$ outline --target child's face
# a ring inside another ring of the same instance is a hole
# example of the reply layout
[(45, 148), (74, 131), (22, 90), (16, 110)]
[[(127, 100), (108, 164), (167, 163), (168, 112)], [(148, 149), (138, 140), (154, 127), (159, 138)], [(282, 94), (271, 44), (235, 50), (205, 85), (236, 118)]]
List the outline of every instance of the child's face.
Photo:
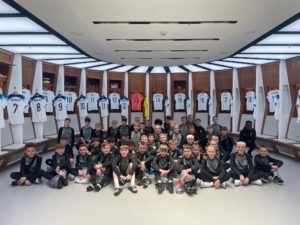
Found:
[(211, 134), (213, 133), (213, 128), (208, 128), (207, 131), (210, 135)]
[(259, 151), (259, 155), (263, 157), (266, 157), (268, 154), (268, 149), (266, 148), (260, 148)]
[(193, 154), (196, 156), (199, 156), (200, 154), (200, 149), (198, 148), (194, 148)]
[(144, 130), (145, 129), (145, 125), (144, 124), (140, 124), (140, 130)]
[(216, 154), (216, 152), (215, 148), (209, 147), (208, 149), (207, 147), (206, 153), (209, 159), (214, 159)]
[(194, 127), (190, 127), (188, 131), (190, 131), (188, 132), (192, 134), (195, 133), (195, 128)]
[(165, 143), (167, 141), (167, 137), (165, 135), (161, 135), (160, 138), (160, 142)]
[(166, 157), (167, 153), (167, 151), (159, 151), (159, 152), (162, 157)]
[(213, 121), (216, 125), (218, 122), (218, 118), (216, 116), (214, 119), (213, 117)]
[(98, 141), (94, 141), (93, 144), (93, 146), (97, 147), (100, 146), (100, 142)]
[(175, 122), (173, 121), (170, 122), (170, 127), (174, 129), (175, 125)]
[(216, 142), (215, 141), (211, 141), (209, 145), (215, 148), (216, 150), (217, 148), (218, 147)]
[(156, 125), (155, 127), (155, 131), (156, 133), (160, 133), (161, 131), (161, 129), (159, 125)]
[(134, 125), (134, 131), (138, 131), (139, 129), (139, 125)]
[(104, 155), (107, 155), (110, 151), (111, 150), (110, 145), (104, 145), (106, 146), (102, 147), (102, 150), (101, 150)]
[(186, 118), (182, 118), (181, 120), (182, 124), (186, 124), (187, 121)]
[(190, 144), (194, 144), (194, 138), (187, 138), (187, 143)]
[(129, 150), (130, 152), (134, 151), (134, 145), (128, 145)]
[(185, 158), (190, 158), (192, 155), (192, 150), (188, 148), (184, 148), (183, 150), (183, 154)]
[(174, 133), (179, 133), (180, 131), (179, 127), (177, 126), (175, 126), (174, 129)]
[(170, 149), (172, 150), (176, 150), (177, 146), (178, 145), (174, 142), (170, 143)]
[(146, 152), (146, 145), (139, 145), (139, 151), (142, 155), (143, 154)]
[(200, 120), (196, 120), (195, 123), (198, 127), (199, 126), (201, 125), (201, 121)]
[(112, 127), (117, 127), (117, 122), (112, 122)]
[(67, 127), (69, 127), (71, 122), (69, 120), (65, 120), (64, 122), (64, 126)]
[(124, 125), (127, 125), (127, 121), (122, 121), (123, 126)]
[(83, 146), (84, 147), (80, 147), (79, 151), (81, 155), (85, 155), (89, 152), (88, 151), (87, 147)]
[(148, 138), (149, 143), (153, 143), (155, 139), (153, 135), (150, 135)]
[(141, 136), (141, 142), (149, 143), (148, 142), (148, 137), (146, 135), (142, 135), (144, 136)]
[(25, 152), (25, 153), (29, 158), (33, 158), (34, 157), (36, 153), (36, 149), (33, 147), (29, 147), (31, 148), (27, 148)]
[(120, 151), (121, 158), (122, 157), (124, 158), (127, 157), (129, 153), (129, 149), (127, 148), (122, 148)]
[(95, 126), (96, 130), (101, 130), (101, 125), (97, 125)]
[(217, 136), (213, 136), (211, 139), (211, 141), (213, 141), (217, 143), (219, 142), (219, 137)]
[(84, 125), (87, 127), (91, 126), (90, 125), (90, 122), (84, 121)]
[(245, 153), (246, 146), (242, 144), (237, 144), (236, 146), (236, 150), (239, 155), (244, 155)]
[(68, 143), (68, 139), (61, 139), (60, 143), (66, 146)]
[(226, 136), (227, 134), (227, 130), (221, 130), (221, 134), (222, 136)]
[(148, 119), (146, 122), (146, 126), (151, 126), (151, 123)]
[(65, 151), (65, 149), (63, 148), (56, 148), (55, 152), (59, 155), (63, 155)]
[(122, 140), (126, 141), (129, 140), (129, 136), (125, 135), (123, 137), (122, 135)]

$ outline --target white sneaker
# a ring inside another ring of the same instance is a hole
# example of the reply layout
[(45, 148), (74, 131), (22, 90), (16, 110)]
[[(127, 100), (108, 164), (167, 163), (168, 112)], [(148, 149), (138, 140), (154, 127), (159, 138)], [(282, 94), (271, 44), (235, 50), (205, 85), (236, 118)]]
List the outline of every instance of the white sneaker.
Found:
[(242, 184), (243, 183), (239, 180), (234, 180), (234, 184), (237, 188), (237, 186), (241, 186)]
[(203, 188), (209, 188), (214, 186), (213, 182), (206, 182), (200, 181), (200, 187)]
[(73, 181), (75, 178), (75, 176), (71, 174), (68, 175), (69, 180)]
[(221, 183), (221, 187), (225, 189), (226, 189), (226, 182), (222, 182), (224, 183)]
[(259, 185), (257, 186), (262, 186), (263, 183), (262, 182), (259, 178), (258, 180), (252, 182), (252, 184)]

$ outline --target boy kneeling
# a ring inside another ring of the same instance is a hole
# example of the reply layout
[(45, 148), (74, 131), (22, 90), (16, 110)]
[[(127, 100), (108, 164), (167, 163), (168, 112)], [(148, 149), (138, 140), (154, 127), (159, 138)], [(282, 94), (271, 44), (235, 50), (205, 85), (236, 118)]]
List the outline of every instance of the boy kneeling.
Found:
[(226, 171), (223, 163), (216, 155), (216, 148), (213, 146), (207, 146), (206, 151), (207, 157), (203, 158), (200, 171), (199, 178), (201, 180), (200, 184), (201, 188), (212, 187), (216, 187), (214, 188), (218, 189), (221, 187), (226, 188), (226, 183), (230, 178), (229, 174)]
[(176, 169), (179, 174), (180, 174), (179, 181), (178, 183), (179, 187), (176, 191), (177, 193), (181, 193), (184, 191), (188, 194), (190, 195), (198, 193), (197, 192), (196, 182), (196, 178), (199, 168), (200, 170), (200, 166), (198, 161), (193, 155), (193, 146), (186, 144), (187, 145), (183, 145), (183, 156), (179, 158)]
[(135, 160), (132, 155), (133, 154), (129, 154), (129, 147), (126, 145), (122, 145), (120, 148), (120, 155), (116, 156), (112, 163), (113, 175), (113, 179), (115, 188), (114, 195), (117, 196), (122, 192), (122, 188), (120, 188), (120, 181), (122, 185), (123, 184), (124, 184), (128, 181), (130, 181), (130, 187), (128, 187), (128, 191), (129, 190), (133, 193), (137, 193), (138, 191), (135, 186), (135, 173), (134, 173), (137, 166), (137, 164)]

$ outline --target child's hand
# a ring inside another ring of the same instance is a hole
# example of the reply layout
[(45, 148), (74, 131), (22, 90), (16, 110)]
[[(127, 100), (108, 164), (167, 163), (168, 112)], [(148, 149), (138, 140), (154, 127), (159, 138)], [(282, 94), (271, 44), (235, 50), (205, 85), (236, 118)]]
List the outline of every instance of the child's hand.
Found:
[(214, 187), (217, 189), (221, 188), (220, 187), (220, 180), (218, 178), (214, 183)]
[(271, 171), (274, 172), (278, 171), (278, 166), (274, 165), (272, 165), (271, 168), (272, 168)]
[(98, 168), (96, 174), (99, 176), (101, 176), (101, 170), (99, 169)]
[(78, 173), (78, 174), (81, 178), (84, 174), (82, 170), (79, 170)]
[(126, 181), (126, 177), (122, 175), (121, 174), (120, 179), (124, 181), (125, 179)]
[(245, 177), (242, 175), (240, 175), (240, 180), (243, 184), (245, 180)]
[(74, 159), (70, 159), (70, 165), (72, 165), (74, 161)]
[(131, 175), (127, 175), (126, 178), (126, 180), (131, 180), (132, 176)]
[(189, 175), (186, 175), (187, 180), (191, 181), (193, 178), (193, 176), (188, 174)]
[(24, 177), (21, 177), (18, 182), (18, 185), (22, 185), (26, 180), (28, 178)]
[(30, 186), (31, 184), (32, 183), (28, 180), (26, 180), (25, 183), (26, 186)]
[(244, 181), (245, 182), (242, 184), (247, 185), (249, 184), (249, 178), (245, 178)]
[(141, 163), (140, 167), (141, 171), (145, 172), (146, 168), (144, 163)]

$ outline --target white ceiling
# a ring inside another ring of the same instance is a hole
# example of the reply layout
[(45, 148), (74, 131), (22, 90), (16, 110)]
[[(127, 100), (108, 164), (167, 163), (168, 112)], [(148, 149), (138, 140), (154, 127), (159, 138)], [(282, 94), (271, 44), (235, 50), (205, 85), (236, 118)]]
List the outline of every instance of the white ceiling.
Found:
[[(87, 53), (94, 57), (106, 62), (111, 62), (117, 65), (121, 64), (125, 65), (166, 66), (196, 64), (215, 61), (228, 57), (240, 49), (299, 12), (300, 0), (221, 0), (188, 0), (184, 1), (174, 0), (152, 0), (148, 1), (134, 0), (111, 0), (107, 1), (101, 0), (15, 0), (19, 4)], [(91, 21), (219, 21), (221, 20), (235, 20), (239, 22), (232, 24), (198, 24), (194, 25), (162, 24), (140, 25), (117, 24), (95, 25)], [(109, 41), (105, 39), (173, 39), (176, 38), (219, 38), (219, 41), (154, 41), (150, 42), (138, 41)], [(124, 51), (118, 52), (114, 50), (204, 50), (208, 51), (173, 52), (167, 51), (141, 52)], [(260, 51), (254, 47), (244, 53), (256, 53)], [(288, 31), (298, 29), (297, 24), (290, 27)], [(168, 33), (164, 36), (160, 35), (161, 30)], [(264, 52), (270, 52), (267, 45)]]

